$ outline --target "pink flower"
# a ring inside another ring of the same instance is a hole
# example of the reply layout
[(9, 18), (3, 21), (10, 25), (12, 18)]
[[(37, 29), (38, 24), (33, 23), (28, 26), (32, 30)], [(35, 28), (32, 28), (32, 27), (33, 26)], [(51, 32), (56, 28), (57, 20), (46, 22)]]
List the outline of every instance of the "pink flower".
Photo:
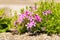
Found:
[(43, 13), (43, 15), (48, 15), (47, 11), (46, 9)]
[(29, 16), (28, 19), (29, 20), (31, 21), (35, 18), (33, 16)]
[(14, 26), (16, 26), (17, 22), (15, 20), (14, 22)]
[(41, 22), (42, 19), (38, 16), (38, 14), (35, 15), (35, 20), (39, 22)]
[(26, 15), (29, 15), (29, 11), (27, 9), (25, 12)]
[(36, 25), (37, 24), (33, 21), (32, 20), (29, 24), (28, 22), (26, 26), (28, 27), (26, 28), (30, 28)]
[(20, 17), (21, 18), (25, 19), (23, 18), (25, 18), (25, 14), (21, 14)]
[(23, 20), (24, 22), (25, 14), (21, 14), (20, 16), (19, 14), (19, 17), (17, 21), (17, 22), (22, 23)]
[(43, 15), (47, 15), (52, 13), (52, 11), (51, 10), (47, 10), (43, 12)]
[(44, 10), (43, 15), (47, 15), (47, 12), (45, 11)]
[[(24, 20), (25, 18), (29, 20), (27, 21), (28, 23), (26, 25), (28, 29), (32, 27), (35, 27), (36, 24), (35, 19), (37, 22), (41, 22), (41, 19), (40, 16), (38, 16), (38, 14), (35, 15), (33, 15), (33, 13), (27, 10), (24, 13), (19, 15), (19, 17), (17, 21), (17, 23), (19, 23), (20, 24), (23, 23), (24, 24), (23, 22), (27, 20)], [(16, 24), (15, 22), (14, 24)], [(29, 22), (28, 21), (29, 21)]]
[(27, 16), (30, 15), (34, 14), (33, 13), (27, 10), (26, 10), (24, 14)]
[(47, 10), (47, 13), (50, 14), (53, 12), (51, 10)]

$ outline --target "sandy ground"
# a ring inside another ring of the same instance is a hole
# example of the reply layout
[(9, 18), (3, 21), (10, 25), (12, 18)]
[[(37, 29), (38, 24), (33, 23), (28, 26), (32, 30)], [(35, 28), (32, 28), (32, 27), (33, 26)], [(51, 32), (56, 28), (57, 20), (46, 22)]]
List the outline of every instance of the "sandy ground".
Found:
[(60, 37), (56, 35), (48, 36), (46, 35), (48, 34), (42, 34), (34, 36), (29, 36), (28, 33), (26, 33), (22, 35), (13, 35), (10, 33), (0, 33), (0, 40), (60, 40)]
[(28, 33), (26, 33), (22, 35), (13, 35), (10, 33), (0, 33), (0, 40), (60, 40), (60, 36), (55, 35), (49, 36), (46, 34), (42, 34), (34, 36), (28, 36)]
[(32, 3), (36, 2), (40, 0), (0, 0), (0, 4), (17, 4), (21, 5), (22, 3), (22, 5), (27, 4), (34, 4)]
[[(0, 0), (0, 4), (34, 4), (32, 3), (36, 2), (40, 0)], [(60, 0), (55, 0), (53, 1), (60, 2)], [(50, 2), (52, 0), (48, 1)], [(46, 0), (41, 0), (44, 1)]]

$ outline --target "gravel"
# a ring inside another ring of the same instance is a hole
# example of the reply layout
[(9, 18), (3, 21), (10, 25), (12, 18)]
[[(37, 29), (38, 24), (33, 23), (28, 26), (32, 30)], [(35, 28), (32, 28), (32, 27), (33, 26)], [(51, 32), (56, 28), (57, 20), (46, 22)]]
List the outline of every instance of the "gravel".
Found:
[(60, 36), (52, 34), (54, 35), (51, 36), (46, 35), (48, 34), (42, 34), (34, 36), (29, 36), (29, 33), (27, 33), (20, 35), (13, 35), (10, 33), (0, 33), (0, 40), (60, 40)]

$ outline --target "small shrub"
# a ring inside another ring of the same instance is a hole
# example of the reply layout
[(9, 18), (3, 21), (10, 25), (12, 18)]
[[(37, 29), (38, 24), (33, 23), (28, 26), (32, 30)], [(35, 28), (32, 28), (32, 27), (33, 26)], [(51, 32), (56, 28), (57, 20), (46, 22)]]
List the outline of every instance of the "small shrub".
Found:
[[(55, 33), (60, 33), (60, 16), (59, 18), (60, 14), (60, 5), (59, 7), (60, 3), (54, 3), (54, 0), (52, 3), (46, 2), (39, 2), (38, 5), (39, 6), (37, 10), (36, 8), (36, 11), (32, 12), (34, 11), (23, 11), (21, 15), (19, 15), (19, 17), (17, 21), (16, 20), (15, 25), (19, 25), (17, 26), (21, 34), (23, 32), (29, 31), (33, 33), (38, 30), (41, 32), (42, 30), (42, 32), (46, 32), (48, 34), (53, 34), (51, 33), (57, 34)], [(37, 14), (39, 15), (36, 15)]]
[(29, 31), (32, 31), (32, 27), (33, 29), (35, 27), (37, 23), (41, 22), (42, 18), (41, 20), (40, 16), (37, 15), (39, 14), (34, 14), (34, 13), (27, 10), (28, 11), (25, 11), (21, 14), (20, 14), (18, 19), (15, 23), (14, 21), (15, 26), (17, 23), (20, 27), (21, 26), (19, 30), (20, 30), (21, 34), (23, 32)]
[(0, 21), (0, 32), (5, 32), (10, 29), (11, 19), (9, 18), (1, 18)]
[(4, 9), (0, 9), (0, 32), (5, 32), (10, 29), (11, 20), (12, 19), (5, 16), (4, 15)]
[(42, 19), (42, 22), (39, 27), (46, 27), (45, 33), (46, 32), (48, 34), (53, 34), (51, 33), (57, 34), (55, 33), (60, 33), (60, 22), (59, 24), (60, 16), (59, 18), (60, 12), (60, 8), (59, 10), (60, 6), (59, 5), (60, 3), (56, 3), (52, 2), (53, 3), (46, 2), (42, 2), (40, 3), (39, 1), (39, 6), (36, 12), (36, 13), (40, 15)]

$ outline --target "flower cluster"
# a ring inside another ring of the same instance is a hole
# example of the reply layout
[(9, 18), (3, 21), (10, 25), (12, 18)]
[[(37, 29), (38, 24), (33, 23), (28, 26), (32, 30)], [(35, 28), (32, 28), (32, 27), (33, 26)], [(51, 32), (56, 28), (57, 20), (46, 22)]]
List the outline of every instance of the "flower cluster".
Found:
[(27, 23), (25, 26), (27, 26), (27, 28), (35, 27), (35, 26), (37, 22), (41, 22), (41, 19), (39, 15), (38, 17), (38, 14), (33, 15), (33, 12), (31, 12), (27, 10), (25, 11), (23, 12), (25, 13), (20, 14), (18, 20), (16, 21), (20, 24), (24, 22), (22, 21), (26, 21), (23, 19), (26, 19), (30, 21), (28, 22)]
[(47, 15), (52, 13), (52, 11), (50, 10), (45, 10), (43, 13), (43, 15)]

